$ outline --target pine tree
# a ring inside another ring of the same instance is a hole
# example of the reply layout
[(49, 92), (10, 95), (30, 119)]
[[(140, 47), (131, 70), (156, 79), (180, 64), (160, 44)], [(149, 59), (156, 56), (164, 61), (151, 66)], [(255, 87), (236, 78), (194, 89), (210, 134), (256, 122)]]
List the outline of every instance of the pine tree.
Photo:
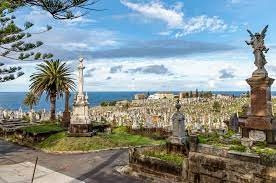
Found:
[[(48, 12), (56, 19), (72, 19), (77, 18), (86, 14), (90, 10), (99, 11), (103, 10), (91, 8), (92, 5), (96, 4), (100, 0), (0, 0), (0, 67), (0, 82), (4, 82), (16, 79), (25, 74), (21, 71), (22, 67), (17, 66), (6, 68), (5, 67), (2, 59), (10, 60), (9, 59), (22, 61), (45, 60), (52, 58), (54, 54), (48, 53), (41, 53), (35, 50), (44, 44), (40, 41), (32, 42), (28, 42), (26, 41), (33, 35), (27, 31), (34, 25), (30, 22), (25, 22), (24, 27), (20, 27), (13, 21), (17, 18), (12, 14), (17, 8), (25, 6), (34, 6), (39, 7), (43, 10)], [(47, 32), (53, 28), (50, 26), (46, 26), (45, 30), (39, 33)], [(86, 10), (83, 12), (78, 9)]]
[[(2, 58), (0, 61), (0, 82), (4, 82), (16, 79), (24, 74), (21, 70), (22, 69), (20, 66), (16, 66), (7, 68), (4, 67), (5, 64), (1, 61), (3, 58), (7, 60), (12, 59), (12, 60), (27, 61), (51, 58), (53, 55), (49, 53), (43, 54), (39, 52), (34, 52), (35, 49), (44, 44), (40, 41), (33, 42), (25, 42), (33, 35), (27, 32), (34, 25), (30, 22), (25, 22), (24, 27), (20, 27), (16, 25), (14, 21), (17, 18), (11, 13), (18, 7), (5, 1), (1, 1), (0, 4), (0, 57)], [(52, 27), (48, 26), (45, 29), (45, 31), (49, 31)]]
[(105, 9), (100, 9), (94, 8), (94, 5), (100, 1), (101, 0), (6, 0), (9, 2), (15, 5), (16, 6), (34, 6), (39, 7), (43, 10), (47, 11), (48, 12), (56, 19), (72, 19), (80, 17), (87, 14), (90, 11), (102, 11)]

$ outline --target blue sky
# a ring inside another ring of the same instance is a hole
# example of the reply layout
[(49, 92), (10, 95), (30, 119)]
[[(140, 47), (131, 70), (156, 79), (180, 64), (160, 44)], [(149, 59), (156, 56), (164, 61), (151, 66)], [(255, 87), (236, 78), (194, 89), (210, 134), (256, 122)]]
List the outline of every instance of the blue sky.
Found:
[[(274, 21), (276, 1), (272, 0), (141, 0), (101, 0), (95, 7), (108, 9), (100, 12), (90, 12), (87, 16), (69, 21), (60, 21), (54, 20), (46, 13), (34, 8), (24, 8), (15, 12), (19, 23), (31, 20), (35, 25), (32, 31), (42, 30), (48, 24), (54, 28), (46, 33), (34, 36), (32, 40), (40, 40), (45, 43), (40, 49), (45, 52), (52, 52), (58, 58), (68, 62), (75, 74), (78, 60), (81, 55), (85, 58), (85, 91), (120, 91), (183, 90), (191, 90), (197, 88), (201, 90), (248, 90), (248, 86), (245, 81), (254, 70), (252, 49), (243, 42), (250, 38), (246, 30), (248, 28), (254, 32), (260, 31), (268, 23), (269, 27), (266, 39), (266, 43), (270, 50), (267, 55), (268, 63), (266, 67), (271, 77), (276, 77), (276, 63), (272, 63), (276, 57), (276, 22)], [(26, 75), (18, 80), (5, 83), (0, 85), (0, 91), (28, 91), (29, 77), (34, 70), (36, 62), (24, 62), (22, 65)], [(9, 65), (15, 64), (14, 60), (4, 62)]]

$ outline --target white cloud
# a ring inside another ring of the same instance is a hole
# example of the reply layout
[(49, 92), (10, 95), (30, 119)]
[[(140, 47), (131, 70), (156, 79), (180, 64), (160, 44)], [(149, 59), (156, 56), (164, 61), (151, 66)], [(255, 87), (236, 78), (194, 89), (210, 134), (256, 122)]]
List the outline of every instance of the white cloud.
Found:
[(151, 1), (148, 3), (134, 3), (127, 0), (121, 0), (121, 3), (130, 9), (142, 15), (146, 18), (158, 20), (162, 21), (166, 24), (168, 29), (176, 31), (175, 37), (181, 37), (188, 34), (205, 31), (214, 32), (220, 31), (224, 31), (231, 28), (231, 31), (235, 31), (234, 27), (224, 22), (224, 20), (217, 16), (210, 17), (206, 15), (202, 15), (193, 17), (189, 17), (189, 18), (185, 16), (182, 10), (184, 3), (178, 2), (172, 7), (167, 7), (160, 1)]
[(128, 0), (121, 0), (121, 3), (131, 9), (138, 12), (147, 17), (150, 18), (161, 20), (167, 23), (168, 26), (172, 28), (179, 27), (181, 27), (183, 22), (183, 18), (184, 14), (183, 13), (179, 11), (179, 6), (178, 4), (177, 8), (166, 9), (162, 3), (158, 1), (153, 1), (149, 3), (146, 3), (142, 4), (129, 2)]

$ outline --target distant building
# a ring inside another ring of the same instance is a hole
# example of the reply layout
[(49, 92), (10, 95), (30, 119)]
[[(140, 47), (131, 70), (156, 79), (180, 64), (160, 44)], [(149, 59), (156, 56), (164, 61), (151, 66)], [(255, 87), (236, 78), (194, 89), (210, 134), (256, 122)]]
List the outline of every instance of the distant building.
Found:
[(159, 92), (161, 93), (156, 93), (152, 95), (151, 94), (148, 98), (149, 100), (153, 99), (151, 100), (166, 99), (174, 99), (175, 95), (173, 93), (165, 92)]
[(146, 98), (145, 94), (136, 94), (134, 97), (135, 100), (145, 100)]

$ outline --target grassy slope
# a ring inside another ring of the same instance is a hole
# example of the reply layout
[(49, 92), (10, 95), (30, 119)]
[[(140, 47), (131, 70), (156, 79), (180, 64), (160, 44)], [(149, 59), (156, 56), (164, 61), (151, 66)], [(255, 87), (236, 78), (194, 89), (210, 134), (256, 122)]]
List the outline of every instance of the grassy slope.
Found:
[(81, 151), (96, 150), (108, 148), (119, 147), (133, 146), (148, 145), (152, 145), (161, 144), (165, 142), (163, 141), (158, 141), (145, 137), (144, 137), (137, 135), (131, 135), (124, 132), (117, 130), (119, 131), (115, 131), (111, 134), (99, 134), (95, 136), (91, 137), (67, 137), (65, 132), (61, 132), (51, 136), (42, 142), (38, 144), (35, 146), (45, 150), (52, 151)]

